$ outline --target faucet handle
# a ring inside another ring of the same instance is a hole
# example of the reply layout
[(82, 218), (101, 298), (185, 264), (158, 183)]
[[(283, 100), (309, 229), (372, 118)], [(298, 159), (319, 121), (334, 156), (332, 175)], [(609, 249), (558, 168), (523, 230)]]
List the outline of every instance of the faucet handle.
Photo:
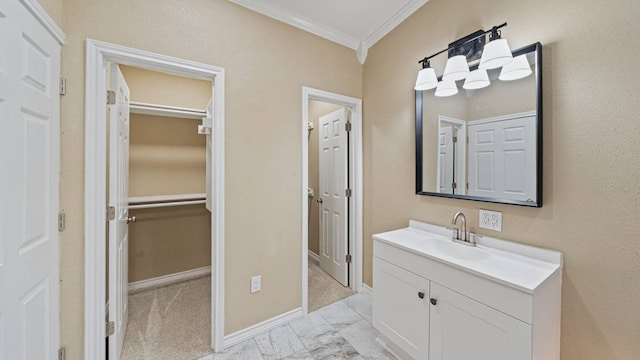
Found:
[(469, 242), (473, 243), (473, 244), (477, 243), (477, 240), (482, 238), (484, 236), (471, 232), (469, 232)]
[(448, 227), (445, 229), (453, 231), (452, 232), (452, 239), (460, 240), (459, 233), (459, 229), (457, 228), (452, 228)]

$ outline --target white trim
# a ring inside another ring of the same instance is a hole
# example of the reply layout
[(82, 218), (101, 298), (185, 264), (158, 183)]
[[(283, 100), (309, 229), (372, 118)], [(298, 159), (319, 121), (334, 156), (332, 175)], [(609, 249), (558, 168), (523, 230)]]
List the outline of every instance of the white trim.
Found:
[(212, 173), (214, 208), (212, 215), (212, 343), (214, 351), (223, 350), (224, 328), (224, 146), (225, 117), (224, 113), (225, 73), (223, 68), (89, 39), (86, 40), (85, 133), (85, 202), (84, 225), (85, 231), (84, 286), (85, 290), (84, 309), (84, 358), (99, 360), (105, 358), (105, 328), (104, 324), (106, 239), (106, 140), (106, 105), (105, 98), (107, 62), (129, 65), (157, 71), (211, 81), (215, 108), (213, 127), (214, 144)]
[(468, 120), (468, 126), (483, 124), (487, 123), (503, 121), (529, 117), (537, 116), (537, 112), (535, 110), (526, 112), (510, 114), (493, 117), (474, 120)]
[(308, 252), (308, 257), (312, 260), (318, 264), (319, 264), (319, 259), (320, 261), (319, 255), (310, 250)]
[(207, 276), (211, 274), (211, 266), (203, 267), (185, 271), (152, 278), (128, 283), (128, 290), (130, 294), (142, 291), (160, 287), (174, 284)]
[(366, 47), (369, 48), (376, 44), (380, 40), (428, 2), (430, 0), (411, 0), (397, 12), (390, 17), (387, 21), (366, 37), (363, 41)]
[(36, 0), (19, 0), (24, 6), (43, 26), (56, 40), (60, 45), (64, 45), (65, 35), (62, 30)]
[(361, 288), (360, 293), (365, 294), (371, 296), (373, 295), (373, 288), (368, 285), (364, 283), (363, 283)]
[(229, 347), (250, 339), (258, 335), (262, 334), (280, 326), (303, 317), (304, 315), (301, 308), (295, 309), (277, 316), (259, 323), (238, 331), (224, 337), (224, 343), (226, 347)]
[(204, 199), (200, 200), (190, 200), (186, 201), (166, 202), (160, 202), (144, 204), (132, 205), (128, 205), (128, 209), (132, 210), (139, 209), (162, 208), (167, 207), (171, 207), (186, 206), (193, 205), (206, 204), (207, 201)]
[(350, 199), (350, 225), (350, 237), (351, 241), (349, 250), (353, 260), (351, 267), (349, 282), (351, 289), (358, 293), (362, 288), (363, 257), (362, 250), (363, 193), (362, 114), (362, 100), (355, 98), (308, 87), (302, 87), (302, 127), (301, 131), (302, 143), (302, 181), (301, 185), (302, 199), (301, 208), (302, 214), (302, 310), (304, 314), (308, 314), (308, 189), (308, 159), (309, 145), (307, 124), (309, 120), (308, 100), (317, 100), (342, 105), (353, 111), (351, 119), (352, 127), (349, 152), (351, 157), (349, 172), (351, 181), (352, 195)]
[(355, 50), (360, 40), (341, 32), (308, 19), (298, 16), (292, 14), (279, 8), (280, 7), (261, 2), (258, 4), (252, 1), (240, 0), (228, 0), (234, 3), (261, 14), (272, 18), (290, 25), (313, 34), (339, 44)]

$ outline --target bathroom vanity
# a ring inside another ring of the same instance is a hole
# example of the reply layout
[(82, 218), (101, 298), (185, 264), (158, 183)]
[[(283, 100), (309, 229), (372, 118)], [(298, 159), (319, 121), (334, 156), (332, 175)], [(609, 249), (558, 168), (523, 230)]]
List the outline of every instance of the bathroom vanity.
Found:
[(401, 359), (440, 360), (558, 360), (560, 356), (560, 333), (561, 287), (563, 260), (562, 253), (488, 237), (478, 238), (475, 248), (451, 242), (451, 230), (441, 227), (411, 220), (406, 228), (374, 235), (373, 283), (373, 325), (379, 332), (379, 341)]

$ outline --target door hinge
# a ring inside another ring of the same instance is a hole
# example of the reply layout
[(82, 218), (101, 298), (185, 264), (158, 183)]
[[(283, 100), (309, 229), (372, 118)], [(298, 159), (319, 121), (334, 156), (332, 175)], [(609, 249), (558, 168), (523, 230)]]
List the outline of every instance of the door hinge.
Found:
[(66, 77), (60, 77), (59, 90), (59, 95), (66, 95)]
[(111, 206), (108, 206), (107, 209), (107, 219), (110, 220), (115, 220), (115, 207)]
[(66, 351), (64, 347), (63, 347), (59, 349), (58, 356), (58, 360), (65, 360), (66, 358)]
[(116, 104), (116, 95), (115, 91), (111, 90), (107, 90), (107, 105), (112, 105)]
[(453, 136), (453, 143), (457, 143), (458, 137), (457, 136)]
[(115, 331), (115, 321), (105, 322), (105, 331), (106, 337), (108, 337), (114, 335)]
[(452, 184), (452, 189), (456, 189), (457, 188), (457, 184), (458, 183), (454, 182)]
[(61, 232), (65, 230), (66, 220), (66, 216), (64, 212), (65, 211), (60, 211), (58, 215), (58, 231)]
[(352, 196), (352, 189), (348, 188), (345, 191), (345, 196), (348, 198)]
[(347, 254), (345, 259), (346, 263), (351, 263), (352, 261), (352, 256), (351, 254)]
[(350, 132), (352, 128), (352, 126), (351, 122), (346, 122), (345, 125), (345, 130), (346, 132)]
[(466, 188), (468, 191), (469, 187), (469, 183), (466, 183)]

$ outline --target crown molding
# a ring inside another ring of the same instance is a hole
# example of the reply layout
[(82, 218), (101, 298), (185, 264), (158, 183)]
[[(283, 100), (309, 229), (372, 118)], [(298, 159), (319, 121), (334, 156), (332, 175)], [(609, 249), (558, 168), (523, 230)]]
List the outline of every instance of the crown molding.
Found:
[(297, 16), (265, 3), (259, 5), (249, 1), (243, 0), (228, 0), (231, 2), (285, 23), (316, 35), (339, 44), (355, 50), (359, 44), (360, 40), (343, 33), (317, 23), (302, 17)]
[(360, 63), (364, 64), (368, 53), (368, 49), (394, 29), (416, 11), (430, 0), (410, 0), (399, 10), (373, 32), (363, 39), (358, 39), (339, 31), (302, 17), (294, 15), (286, 11), (265, 2), (257, 3), (247, 0), (228, 0), (231, 2), (246, 8), (290, 25), (318, 36), (352, 49), (356, 51), (356, 55)]
[(429, 1), (430, 0), (411, 0), (383, 24), (377, 29), (363, 40), (365, 46), (369, 48), (375, 44), (399, 25)]

